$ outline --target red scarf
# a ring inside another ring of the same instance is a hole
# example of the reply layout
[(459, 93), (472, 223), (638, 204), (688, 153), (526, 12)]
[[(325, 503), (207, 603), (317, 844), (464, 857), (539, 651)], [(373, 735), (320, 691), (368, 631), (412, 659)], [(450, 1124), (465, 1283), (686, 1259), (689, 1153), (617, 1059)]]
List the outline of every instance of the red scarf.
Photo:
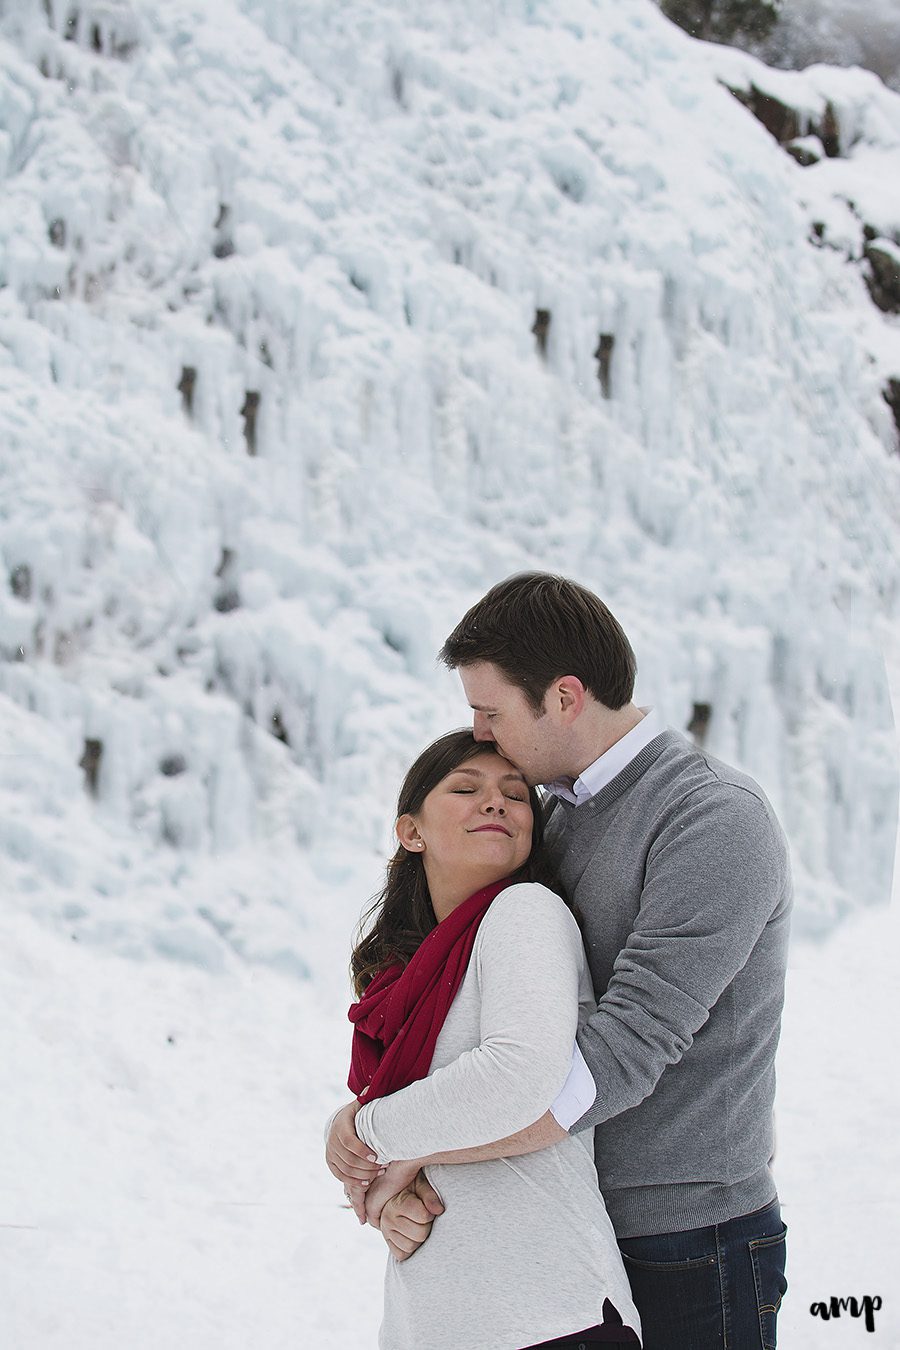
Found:
[(465, 974), (479, 924), (496, 895), (513, 882), (507, 877), (480, 890), (458, 906), (427, 935), (406, 966), (394, 965), (380, 972), (366, 988), (359, 1001), (351, 1006), (348, 1015), (354, 1026), (348, 1087), (362, 1102), (393, 1093), (428, 1074), (437, 1038), (452, 1002)]

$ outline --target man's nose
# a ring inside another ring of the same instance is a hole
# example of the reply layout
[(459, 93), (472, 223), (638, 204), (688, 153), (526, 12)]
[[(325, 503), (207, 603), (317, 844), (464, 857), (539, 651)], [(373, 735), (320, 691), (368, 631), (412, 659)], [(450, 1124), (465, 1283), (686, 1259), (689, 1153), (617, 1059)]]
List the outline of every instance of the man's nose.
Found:
[(495, 740), (487, 718), (485, 714), (475, 711), (474, 715), (473, 734), (475, 740), (481, 742), (489, 742)]

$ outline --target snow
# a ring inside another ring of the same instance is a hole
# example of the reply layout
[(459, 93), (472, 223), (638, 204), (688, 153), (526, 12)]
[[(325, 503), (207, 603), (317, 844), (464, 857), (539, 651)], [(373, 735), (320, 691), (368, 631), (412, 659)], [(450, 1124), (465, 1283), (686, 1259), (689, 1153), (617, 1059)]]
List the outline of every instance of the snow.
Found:
[[(3, 1308), (3, 1344), (11, 1350), (94, 1347), (247, 1346), (337, 1345), (336, 1328), (371, 1323), (370, 1287), (342, 1292), (336, 1322), (322, 1293), (334, 1284), (336, 1245), (353, 1259), (352, 1219), (335, 1202), (340, 1189), (322, 1175), (321, 1130), (328, 1081), (345, 1051), (343, 1028), (332, 1007), (322, 1006), (310, 984), (282, 976), (263, 979), (236, 966), (223, 975), (161, 961), (140, 965), (75, 945), (21, 917), (14, 926), (4, 920), (3, 1055), (9, 1076), (2, 1122), (0, 1177), (0, 1302)], [(374, 1244), (360, 1243), (360, 1263), (375, 1265)]]
[[(0, 1061), (6, 1066), (5, 1109), (0, 1118), (0, 1301), (8, 1350), (154, 1350), (177, 1345), (199, 1350), (291, 1349), (298, 1346), (375, 1348), (384, 1260), (380, 1236), (356, 1225), (322, 1159), (322, 1122), (347, 1095), (341, 1080), (349, 1046), (343, 1014), (350, 997), (339, 979), (305, 982), (233, 961), (220, 973), (158, 960), (134, 961), (72, 941), (28, 916), (0, 915)], [(779, 1321), (780, 1340), (794, 1350), (820, 1350), (824, 1333), (808, 1307), (832, 1296), (881, 1296), (885, 1306), (876, 1316), (877, 1345), (900, 1345), (895, 1298), (898, 1141), (891, 1123), (896, 1110), (895, 961), (898, 907), (858, 914), (822, 945), (796, 943), (791, 961), (778, 1069), (775, 1172), (789, 1234), (788, 1290)], [(344, 963), (346, 931), (337, 916), (312, 921), (311, 946), (338, 971)], [(837, 1346), (864, 1345), (865, 1325), (845, 1319), (827, 1329)], [(343, 920), (356, 901), (345, 888), (335, 898)]]
[[(435, 666), (435, 652), (459, 615), (494, 579), (531, 565), (575, 575), (609, 601), (638, 650), (639, 697), (685, 728), (697, 702), (713, 706), (707, 746), (762, 780), (791, 836), (799, 894), (779, 1099), (779, 1179), (794, 1237), (785, 1340), (802, 1348), (822, 1333), (803, 1305), (832, 1294), (886, 1293), (890, 1240), (881, 1184), (896, 1161), (878, 1130), (892, 1103), (885, 1007), (899, 777), (887, 668), (896, 671), (898, 438), (883, 388), (900, 374), (899, 320), (875, 308), (865, 286), (865, 227), (900, 245), (900, 98), (863, 70), (770, 71), (748, 55), (692, 42), (645, 0), (505, 0), (440, 7), (360, 0), (311, 14), (281, 0), (14, 2), (0, 13), (0, 834), (3, 1059), (17, 1107), (0, 1115), (0, 1297), (14, 1350), (339, 1344), (376, 1325), (381, 1251), (340, 1209), (321, 1161), (321, 1122), (344, 1092), (348, 942), (387, 852), (393, 792), (417, 748), (468, 714), (455, 678)], [(816, 120), (836, 109), (842, 154), (802, 169), (726, 88), (753, 84)], [(851, 1257), (836, 1228), (849, 1208), (866, 1234)], [(848, 1146), (852, 1107), (869, 1126), (863, 1150)], [(533, 333), (537, 309), (551, 312), (544, 357)], [(248, 393), (259, 395), (254, 453), (248, 453)], [(594, 354), (612, 337), (606, 390)]]

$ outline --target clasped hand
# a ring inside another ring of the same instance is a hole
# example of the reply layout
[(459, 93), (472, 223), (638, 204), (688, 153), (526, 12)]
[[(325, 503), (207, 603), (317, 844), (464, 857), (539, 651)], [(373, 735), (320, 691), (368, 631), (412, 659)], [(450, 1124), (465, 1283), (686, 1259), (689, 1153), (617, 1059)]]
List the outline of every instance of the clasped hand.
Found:
[(360, 1223), (368, 1223), (380, 1230), (396, 1260), (405, 1260), (427, 1239), (435, 1216), (443, 1212), (443, 1203), (415, 1160), (392, 1162), (386, 1167), (379, 1164), (376, 1156), (357, 1135), (354, 1122), (360, 1103), (351, 1102), (336, 1114), (329, 1130), (326, 1146), (326, 1162), (333, 1175), (342, 1182), (346, 1196)]

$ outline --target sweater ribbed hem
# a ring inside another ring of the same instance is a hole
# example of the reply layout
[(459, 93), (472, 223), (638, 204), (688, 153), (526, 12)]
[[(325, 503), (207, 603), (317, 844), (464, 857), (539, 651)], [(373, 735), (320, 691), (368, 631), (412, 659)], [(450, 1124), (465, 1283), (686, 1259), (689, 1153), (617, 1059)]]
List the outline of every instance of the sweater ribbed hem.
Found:
[(768, 1166), (758, 1172), (731, 1185), (709, 1182), (694, 1182), (616, 1189), (603, 1189), (604, 1200), (618, 1239), (686, 1231), (722, 1223), (764, 1207), (777, 1197), (775, 1184)]

